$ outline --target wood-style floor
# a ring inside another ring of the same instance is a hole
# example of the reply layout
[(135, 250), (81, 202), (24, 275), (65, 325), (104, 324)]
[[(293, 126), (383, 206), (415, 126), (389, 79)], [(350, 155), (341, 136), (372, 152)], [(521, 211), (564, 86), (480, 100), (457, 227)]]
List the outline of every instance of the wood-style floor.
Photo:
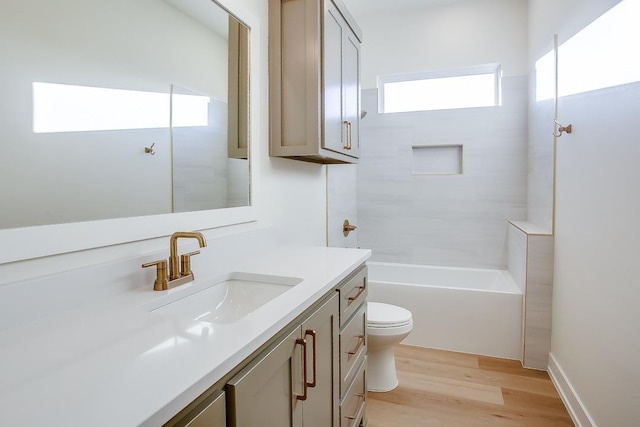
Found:
[(399, 386), (391, 392), (381, 393), (368, 392), (367, 408), (368, 427), (407, 427), (430, 426), (465, 427), (545, 427), (574, 425), (550, 379), (546, 372), (524, 369), (518, 361), (400, 345), (395, 348), (395, 352)]

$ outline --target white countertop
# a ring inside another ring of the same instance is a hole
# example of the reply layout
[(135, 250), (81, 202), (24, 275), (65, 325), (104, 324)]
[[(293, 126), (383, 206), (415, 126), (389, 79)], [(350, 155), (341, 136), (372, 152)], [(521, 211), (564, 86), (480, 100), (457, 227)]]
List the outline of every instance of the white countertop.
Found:
[(235, 323), (221, 325), (149, 311), (145, 308), (171, 291), (155, 292), (149, 284), (43, 317), (37, 315), (38, 307), (22, 313), (23, 321), (0, 330), (0, 426), (114, 426), (161, 425), (252, 353), (371, 256), (368, 250), (313, 247), (278, 248), (265, 255), (226, 266), (228, 271), (204, 272), (201, 266), (195, 267), (196, 280), (173, 291), (180, 292), (210, 282), (216, 277), (235, 271), (301, 278), (302, 282)]

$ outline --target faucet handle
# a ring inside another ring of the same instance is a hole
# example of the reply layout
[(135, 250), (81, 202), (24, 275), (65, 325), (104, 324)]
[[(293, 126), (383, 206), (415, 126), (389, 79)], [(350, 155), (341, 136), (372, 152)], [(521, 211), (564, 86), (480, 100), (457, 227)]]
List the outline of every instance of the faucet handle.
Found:
[(191, 270), (191, 256), (196, 255), (200, 253), (200, 251), (195, 251), (187, 253), (181, 255), (180, 258), (180, 272), (181, 276), (184, 276), (193, 275), (192, 271)]
[(156, 266), (156, 279), (154, 282), (154, 290), (159, 291), (168, 290), (167, 269), (167, 260), (163, 259), (164, 260), (160, 260), (148, 263), (142, 264), (142, 268)]

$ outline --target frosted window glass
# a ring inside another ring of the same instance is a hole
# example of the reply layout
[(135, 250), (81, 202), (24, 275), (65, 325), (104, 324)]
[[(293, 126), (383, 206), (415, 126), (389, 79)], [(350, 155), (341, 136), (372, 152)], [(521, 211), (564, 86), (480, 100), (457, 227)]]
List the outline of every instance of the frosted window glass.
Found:
[[(624, 0), (601, 16), (560, 46), (558, 50), (558, 96), (561, 97), (640, 81), (640, 58), (637, 45), (640, 37), (640, 0)], [(536, 62), (536, 100), (553, 99), (553, 79), (554, 71), (553, 52), (550, 52)]]
[(536, 100), (540, 101), (548, 99), (553, 99), (555, 95), (555, 56), (553, 50), (546, 54), (536, 62), (535, 66), (536, 74)]
[(408, 74), (381, 76), (378, 83), (379, 93), (379, 113), (394, 113), (496, 106), (500, 105), (500, 90), (501, 68), (499, 64), (489, 64), (461, 68)]
[(558, 72), (558, 86), (559, 96), (565, 96), (640, 81), (640, 57), (638, 53), (638, 41), (640, 41), (640, 0), (624, 0), (597, 19), (559, 47)]

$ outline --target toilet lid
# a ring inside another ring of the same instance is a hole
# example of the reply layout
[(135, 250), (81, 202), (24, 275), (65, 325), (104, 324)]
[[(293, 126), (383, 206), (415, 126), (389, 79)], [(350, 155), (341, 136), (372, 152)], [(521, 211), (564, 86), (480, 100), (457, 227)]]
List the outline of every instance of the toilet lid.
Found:
[(408, 310), (394, 305), (376, 302), (367, 302), (367, 324), (371, 327), (392, 327), (403, 326), (412, 323), (412, 313)]

